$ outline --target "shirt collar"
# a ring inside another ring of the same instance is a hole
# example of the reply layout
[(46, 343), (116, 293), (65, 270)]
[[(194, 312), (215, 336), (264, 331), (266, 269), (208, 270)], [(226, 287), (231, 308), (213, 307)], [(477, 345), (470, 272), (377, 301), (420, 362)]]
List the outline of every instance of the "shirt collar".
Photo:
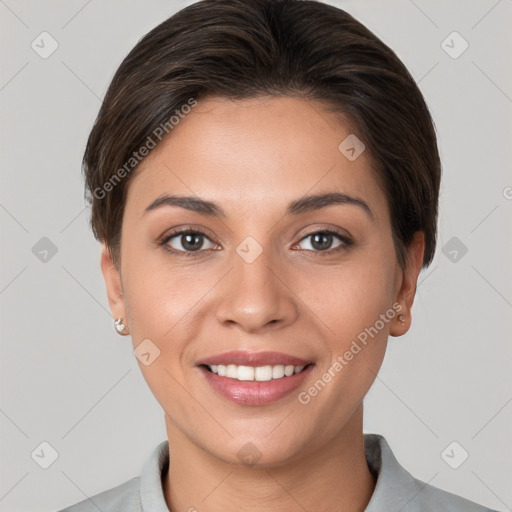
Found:
[(417, 490), (417, 485), (418, 481), (406, 470), (400, 465), (393, 453), (389, 445), (383, 436), (376, 434), (365, 434), (364, 436), (366, 459), (371, 472), (377, 477), (375, 489), (367, 506), (364, 512), (380, 512), (383, 510), (388, 510), (399, 511), (405, 508), (408, 503), (412, 501), (421, 489)]
[(157, 445), (146, 462), (142, 470), (140, 477), (140, 496), (142, 512), (169, 512), (165, 499), (163, 489), (163, 479), (169, 464), (169, 446), (167, 440)]
[[(400, 510), (413, 500), (417, 492), (414, 477), (403, 468), (398, 462), (384, 437), (378, 434), (364, 434), (365, 454), (370, 471), (377, 477), (374, 492), (364, 512), (375, 512), (385, 510)], [(163, 478), (167, 471), (169, 463), (169, 447), (167, 439), (156, 446), (144, 466), (140, 478), (140, 497), (143, 512), (169, 512), (165, 500), (163, 489)]]

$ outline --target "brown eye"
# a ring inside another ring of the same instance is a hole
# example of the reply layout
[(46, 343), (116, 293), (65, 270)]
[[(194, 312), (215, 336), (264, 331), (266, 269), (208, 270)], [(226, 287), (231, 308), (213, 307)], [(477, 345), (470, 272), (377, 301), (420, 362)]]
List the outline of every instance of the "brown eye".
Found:
[(213, 245), (209, 249), (217, 247), (209, 238), (206, 234), (198, 230), (181, 230), (173, 233), (162, 241), (162, 245), (169, 251), (177, 253), (185, 253), (183, 254), (198, 252), (198, 251), (208, 249), (204, 247), (206, 239), (208, 241)]
[[(300, 241), (302, 242), (309, 239), (311, 240), (309, 244), (310, 248), (306, 247), (302, 249), (316, 252), (326, 252), (330, 249), (329, 253), (336, 252), (349, 246), (352, 242), (345, 236), (333, 230), (326, 230), (324, 229), (307, 235)], [(335, 243), (336, 239), (340, 242), (333, 247), (333, 243)]]

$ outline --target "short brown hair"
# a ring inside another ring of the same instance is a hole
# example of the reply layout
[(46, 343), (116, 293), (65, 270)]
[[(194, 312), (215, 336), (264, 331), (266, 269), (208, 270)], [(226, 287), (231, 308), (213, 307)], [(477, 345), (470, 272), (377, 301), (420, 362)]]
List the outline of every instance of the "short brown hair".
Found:
[(170, 118), (193, 99), (197, 101), (213, 95), (237, 100), (265, 95), (293, 95), (309, 100), (319, 100), (354, 122), (374, 162), (378, 180), (385, 192), (390, 210), (393, 239), (398, 261), (404, 268), (407, 249), (416, 231), (424, 231), (426, 240), (423, 267), (430, 265), (435, 252), (438, 203), (441, 167), (434, 125), (424, 99), (417, 85), (397, 55), (369, 30), (344, 10), (313, 0), (202, 0), (183, 9), (146, 34), (128, 54), (114, 75), (88, 140), (83, 161), (87, 199), (92, 208), (90, 222), (95, 238), (106, 243), (116, 265), (120, 264), (121, 227), (128, 184), (141, 157), (138, 152), (158, 130), (170, 133)]

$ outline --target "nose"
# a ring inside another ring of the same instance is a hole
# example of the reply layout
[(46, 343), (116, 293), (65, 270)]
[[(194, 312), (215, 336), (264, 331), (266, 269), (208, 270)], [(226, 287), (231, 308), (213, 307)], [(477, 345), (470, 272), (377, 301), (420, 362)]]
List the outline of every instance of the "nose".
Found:
[(232, 268), (219, 290), (220, 296), (216, 312), (218, 321), (226, 326), (236, 326), (247, 332), (261, 332), (272, 328), (277, 329), (293, 323), (298, 313), (297, 298), (293, 291), (293, 285), (287, 282), (290, 278), (288, 273), (283, 270), (283, 266), (277, 259), (272, 257), (269, 250), (264, 250), (257, 259), (251, 262), (247, 261), (237, 253), (233, 254)]

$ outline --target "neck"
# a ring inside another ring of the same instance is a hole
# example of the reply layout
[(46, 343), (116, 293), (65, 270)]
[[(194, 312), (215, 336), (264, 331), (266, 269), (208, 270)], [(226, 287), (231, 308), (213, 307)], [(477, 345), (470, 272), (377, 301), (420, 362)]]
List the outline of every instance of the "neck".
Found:
[(180, 511), (223, 512), (239, 511), (291, 512), (343, 510), (347, 512), (361, 512), (365, 510), (375, 488), (375, 480), (367, 465), (362, 428), (362, 404), (337, 434), (334, 438), (313, 454), (276, 467), (264, 468), (240, 466), (225, 463), (191, 442), (166, 415), (166, 424), (169, 442), (170, 461), (169, 470), (165, 477), (164, 492), (168, 508), (172, 512)]

